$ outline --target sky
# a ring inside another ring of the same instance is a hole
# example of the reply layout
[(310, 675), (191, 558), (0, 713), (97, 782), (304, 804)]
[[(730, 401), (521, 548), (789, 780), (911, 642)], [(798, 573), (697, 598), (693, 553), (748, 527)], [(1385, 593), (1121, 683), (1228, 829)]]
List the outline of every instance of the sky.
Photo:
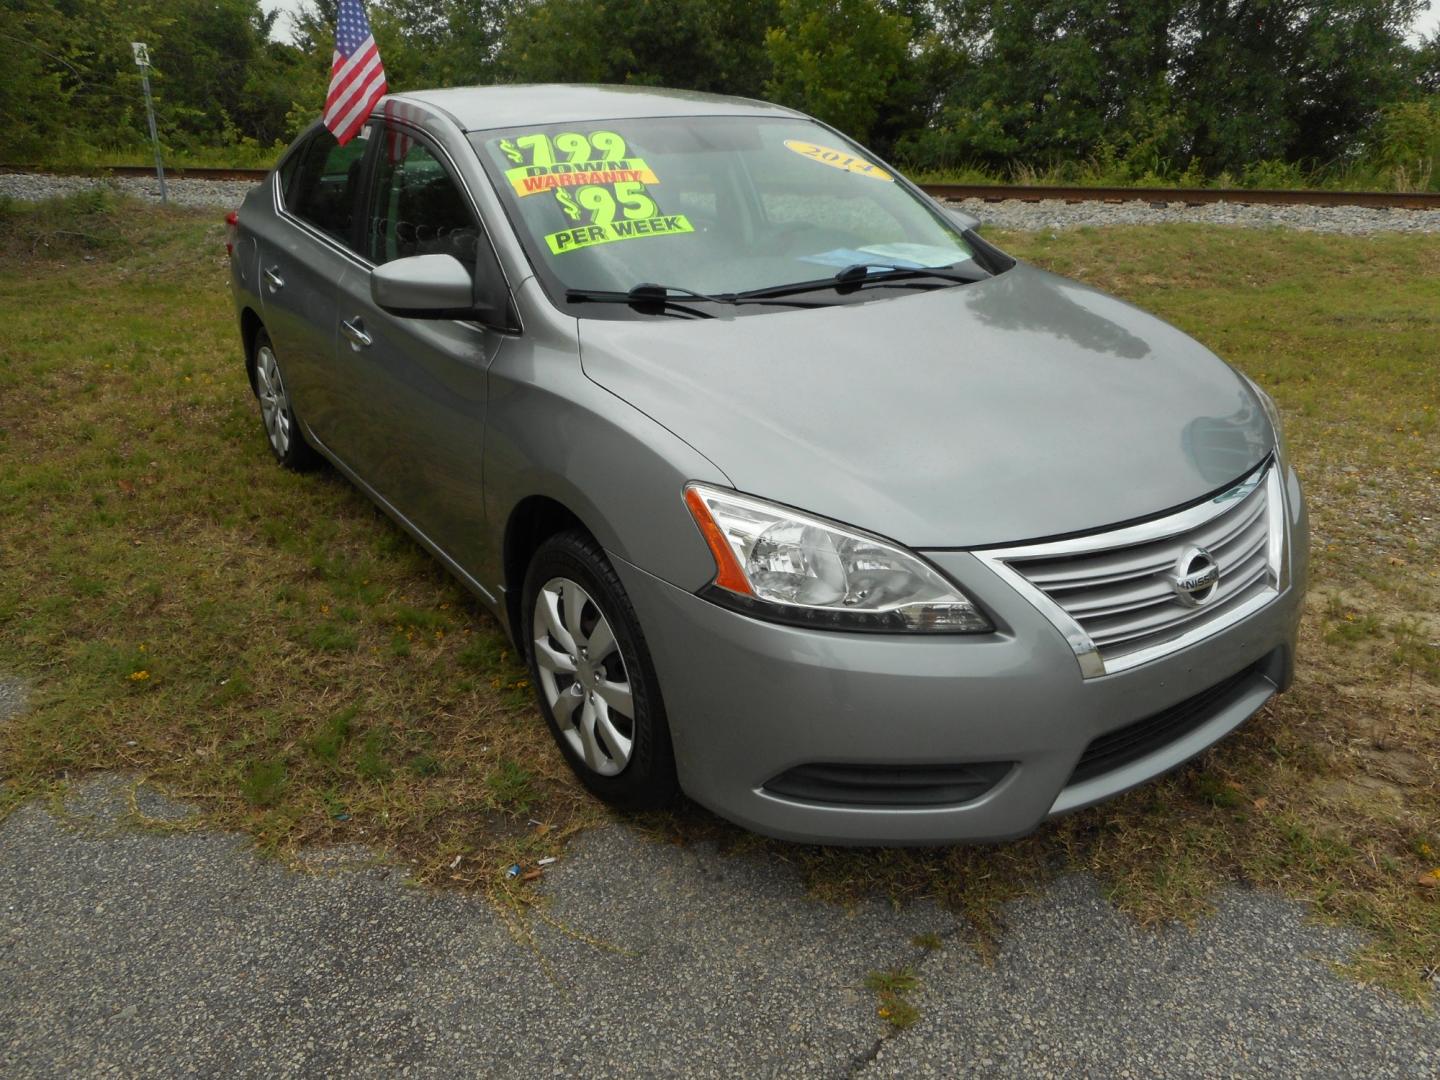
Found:
[(1431, 0), (1430, 8), (1419, 15), (1412, 27), (1411, 40), (1416, 40), (1433, 35), (1437, 28), (1440, 28), (1440, 3)]
[(279, 9), (281, 14), (274, 27), (272, 33), (273, 38), (280, 39), (286, 39), (290, 37), (291, 28), (289, 19), (290, 13), (299, 10), (304, 0), (261, 0), (261, 7), (267, 13)]
[[(305, 0), (261, 0), (261, 7), (268, 12), (279, 8), (282, 13), (275, 26), (275, 38), (288, 38), (290, 33), (289, 13), (299, 10)], [(1431, 0), (1429, 9), (1421, 12), (1412, 26), (1411, 40), (1416, 41), (1433, 34), (1440, 26), (1440, 0)]]

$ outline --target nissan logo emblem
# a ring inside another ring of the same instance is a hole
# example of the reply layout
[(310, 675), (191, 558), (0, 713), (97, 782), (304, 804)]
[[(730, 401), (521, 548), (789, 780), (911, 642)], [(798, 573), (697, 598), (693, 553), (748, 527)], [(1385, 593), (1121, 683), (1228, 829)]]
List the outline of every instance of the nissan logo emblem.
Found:
[(1183, 550), (1176, 562), (1172, 573), (1166, 576), (1177, 599), (1183, 604), (1190, 607), (1198, 607), (1210, 601), (1217, 591), (1219, 579), (1219, 566), (1208, 552), (1200, 548), (1192, 546)]

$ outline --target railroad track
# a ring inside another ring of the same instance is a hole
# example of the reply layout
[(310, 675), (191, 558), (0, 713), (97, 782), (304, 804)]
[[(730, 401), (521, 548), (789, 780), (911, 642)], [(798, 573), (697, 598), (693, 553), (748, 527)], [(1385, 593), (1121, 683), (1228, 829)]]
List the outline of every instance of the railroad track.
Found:
[[(1096, 201), (1115, 203), (1142, 202), (1159, 206), (1175, 204), (1193, 206), (1217, 203), (1264, 205), (1304, 205), (1328, 207), (1355, 206), (1387, 209), (1440, 210), (1440, 193), (1420, 192), (1404, 193), (1316, 190), (1153, 188), (932, 184), (920, 185), (931, 195), (947, 199), (979, 199), (991, 202), (1014, 200), (1030, 202), (1057, 200), (1069, 203)], [(259, 181), (268, 171), (259, 169), (187, 168), (167, 170), (167, 178), (208, 180)], [(4, 166), (0, 172), (69, 175), (153, 176), (152, 166), (114, 166), (101, 169), (50, 169)]]

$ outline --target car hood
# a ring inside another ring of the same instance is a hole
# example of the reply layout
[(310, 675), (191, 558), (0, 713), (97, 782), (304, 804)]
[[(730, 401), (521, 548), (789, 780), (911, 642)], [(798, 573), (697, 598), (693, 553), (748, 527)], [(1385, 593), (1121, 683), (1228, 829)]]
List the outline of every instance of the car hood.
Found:
[(1205, 496), (1247, 472), (1270, 451), (1274, 438), (1259, 402), (1244, 380), (1198, 342), (1153, 316), (1086, 286), (1022, 264), (981, 283), (899, 296), (888, 289), (867, 303), (710, 319), (579, 320), (585, 374), (694, 446), (728, 476), (735, 488), (888, 536), (914, 547), (976, 547), (1084, 531), (1152, 515)]

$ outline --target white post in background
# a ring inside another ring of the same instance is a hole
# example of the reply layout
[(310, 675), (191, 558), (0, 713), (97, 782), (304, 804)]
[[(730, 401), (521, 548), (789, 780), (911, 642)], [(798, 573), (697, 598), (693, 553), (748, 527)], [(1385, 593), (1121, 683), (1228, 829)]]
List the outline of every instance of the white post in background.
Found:
[(131, 42), (135, 64), (140, 67), (142, 75), (142, 83), (147, 111), (149, 130), (154, 153), (156, 171), (162, 203), (168, 203), (168, 197), (148, 75), (149, 61), (147, 44), (142, 42)]

